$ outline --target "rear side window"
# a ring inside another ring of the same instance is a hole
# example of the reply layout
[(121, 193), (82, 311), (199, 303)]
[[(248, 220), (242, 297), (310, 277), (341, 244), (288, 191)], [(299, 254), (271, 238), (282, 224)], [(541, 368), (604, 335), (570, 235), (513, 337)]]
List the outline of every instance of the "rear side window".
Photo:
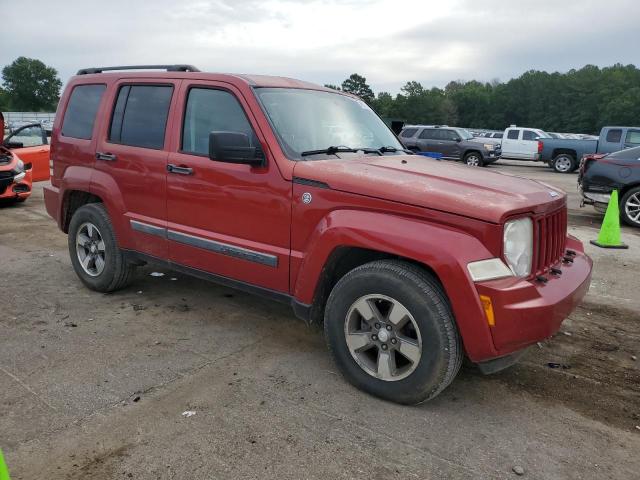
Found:
[(622, 130), (620, 129), (612, 129), (608, 131), (606, 138), (606, 142), (619, 143), (621, 140), (622, 134)]
[(200, 88), (192, 88), (189, 92), (185, 113), (181, 148), (183, 152), (208, 155), (209, 149), (209, 134), (214, 131), (242, 132), (248, 135), (254, 145), (257, 141), (252, 128), (240, 104), (233, 94), (223, 90), (219, 90)]
[(162, 149), (164, 145), (165, 132), (168, 114), (173, 90), (173, 86), (143, 85), (127, 85), (120, 88), (114, 109), (109, 134), (109, 141), (116, 143), (132, 146), (155, 149)]
[(408, 138), (414, 136), (417, 131), (417, 129), (415, 128), (409, 128), (403, 130), (400, 135), (401, 137)]
[(99, 107), (106, 85), (78, 85), (73, 90), (70, 97), (64, 118), (61, 132), (63, 136), (81, 139), (91, 139), (97, 111)]
[(508, 139), (512, 139), (517, 140), (519, 135), (519, 130), (509, 130), (507, 137)]
[(626, 136), (625, 143), (629, 144), (640, 145), (640, 130), (629, 130)]
[(424, 129), (419, 136), (420, 139), (433, 139), (437, 138), (437, 131), (433, 129)]
[(540, 135), (535, 132), (530, 130), (524, 130), (523, 133), (523, 140), (536, 140), (537, 137)]

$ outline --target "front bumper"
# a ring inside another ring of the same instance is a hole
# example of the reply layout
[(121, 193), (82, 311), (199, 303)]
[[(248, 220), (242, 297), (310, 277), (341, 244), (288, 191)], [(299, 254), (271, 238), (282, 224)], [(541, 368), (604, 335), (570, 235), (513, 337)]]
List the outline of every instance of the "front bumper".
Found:
[(0, 178), (0, 199), (4, 200), (7, 199), (26, 199), (31, 195), (32, 185), (32, 170), (28, 168), (25, 172), (15, 176), (4, 178)]
[[(554, 266), (562, 272), (556, 275), (549, 273), (543, 274), (548, 282), (544, 283), (535, 279), (527, 280), (510, 277), (476, 284), (477, 294), (488, 296), (492, 302), (495, 320), (495, 325), (489, 327), (497, 355), (492, 358), (503, 357), (551, 336), (558, 331), (562, 322), (580, 303), (588, 291), (591, 279), (592, 261), (584, 252), (581, 242), (571, 236), (567, 238), (567, 248), (576, 252), (572, 263), (560, 263)], [(489, 360), (491, 358), (473, 359), (478, 362)]]
[(483, 152), (483, 158), (486, 164), (487, 163), (492, 163), (496, 161), (500, 158), (501, 154), (501, 150), (495, 150), (493, 151), (487, 151)]

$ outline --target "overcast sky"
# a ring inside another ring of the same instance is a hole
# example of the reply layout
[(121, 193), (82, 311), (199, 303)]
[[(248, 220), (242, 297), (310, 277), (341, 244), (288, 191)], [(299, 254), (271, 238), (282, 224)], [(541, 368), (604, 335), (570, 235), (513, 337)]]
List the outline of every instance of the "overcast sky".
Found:
[(80, 68), (94, 66), (161, 63), (189, 63), (208, 71), (282, 75), (319, 83), (340, 83), (353, 72), (363, 74), (376, 92), (384, 90), (396, 93), (407, 80), (416, 80), (427, 86), (443, 86), (450, 80), (507, 80), (532, 69), (563, 72), (589, 63), (604, 67), (616, 63), (640, 65), (640, 0), (541, 0), (525, 1), (474, 0), (155, 0), (151, 1), (121, 0), (98, 1), (90, 0), (30, 0), (23, 4), (14, 0), (0, 0), (2, 23), (0, 30), (0, 67), (20, 56), (37, 58), (56, 68), (64, 82)]

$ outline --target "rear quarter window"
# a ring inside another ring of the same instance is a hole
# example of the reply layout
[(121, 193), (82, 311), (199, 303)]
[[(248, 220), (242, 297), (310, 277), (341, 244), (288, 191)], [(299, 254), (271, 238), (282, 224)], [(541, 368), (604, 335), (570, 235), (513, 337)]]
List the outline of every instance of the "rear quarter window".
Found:
[(406, 138), (413, 137), (417, 131), (419, 129), (415, 128), (407, 128), (409, 129), (404, 129), (400, 134), (401, 137)]
[(103, 83), (95, 85), (79, 85), (73, 88), (65, 113), (61, 132), (62, 136), (83, 139), (91, 139), (97, 111), (106, 87)]
[(540, 136), (536, 132), (529, 130), (524, 130), (523, 133), (523, 140), (530, 140), (528, 141), (537, 140), (535, 139)]

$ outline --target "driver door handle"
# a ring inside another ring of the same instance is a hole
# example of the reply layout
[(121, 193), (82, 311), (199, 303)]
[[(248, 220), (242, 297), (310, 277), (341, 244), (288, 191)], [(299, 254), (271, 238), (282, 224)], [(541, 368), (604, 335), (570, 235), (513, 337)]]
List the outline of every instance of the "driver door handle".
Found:
[(95, 156), (97, 160), (110, 161), (115, 161), (118, 157), (114, 154), (98, 152), (96, 152)]
[(189, 167), (182, 166), (178, 166), (173, 164), (168, 164), (167, 167), (167, 172), (172, 173), (184, 175), (192, 175), (193, 173), (193, 169)]

